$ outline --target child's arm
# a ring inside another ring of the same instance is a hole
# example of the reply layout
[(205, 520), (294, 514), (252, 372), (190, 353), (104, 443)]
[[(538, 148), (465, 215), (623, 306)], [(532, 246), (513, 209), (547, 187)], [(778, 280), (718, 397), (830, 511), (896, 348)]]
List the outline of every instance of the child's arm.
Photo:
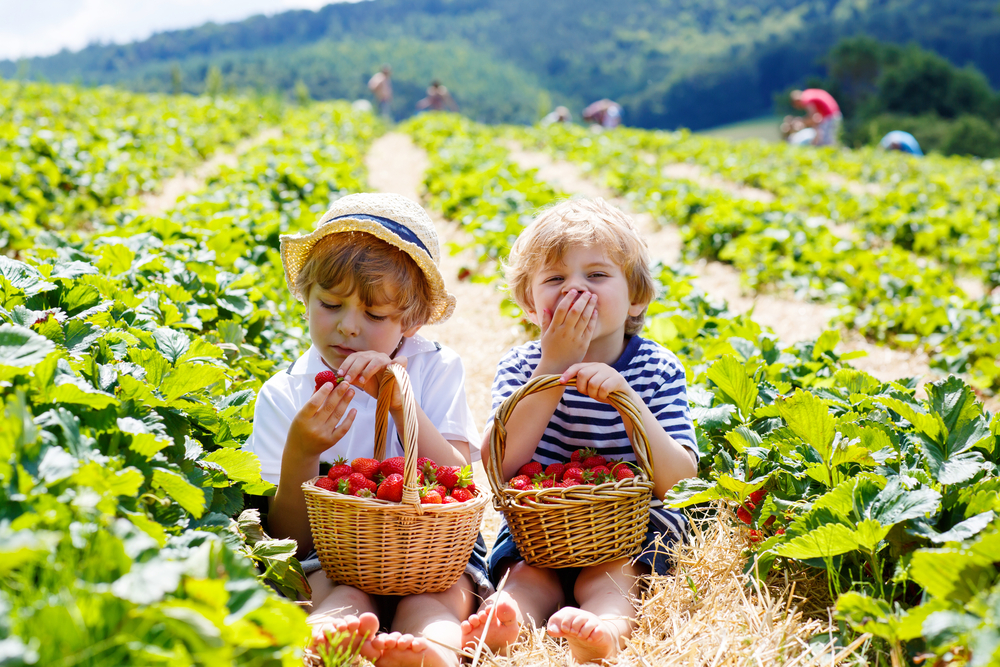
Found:
[[(469, 443), (462, 441), (450, 441), (445, 439), (418, 404), (416, 410), (418, 430), (418, 441), (417, 446), (419, 455), (429, 458), (439, 465), (463, 466), (470, 463)], [(405, 368), (408, 360), (404, 357), (391, 358), (383, 353), (369, 351), (353, 353), (344, 361), (339, 370), (348, 382), (360, 388), (377, 398), (380, 379), (384, 370), (392, 363), (398, 363)], [(390, 406), (390, 414), (401, 439), (404, 420), (401, 394), (397, 385), (394, 389)]]
[[(643, 425), (650, 447), (655, 497), (661, 499), (678, 481), (697, 475), (697, 463), (693, 454), (664, 431), (663, 427), (640, 396), (636, 393), (620, 373), (606, 364), (596, 363), (582, 363), (571, 366), (560, 378), (564, 383), (575, 376), (577, 391), (600, 402), (609, 403), (608, 396), (615, 390), (626, 392), (639, 408)], [(632, 438), (631, 423), (625, 421), (626, 433)]]
[[(582, 361), (587, 353), (597, 322), (597, 296), (587, 292), (578, 293), (574, 290), (568, 293), (559, 301), (554, 312), (542, 311), (540, 319), (541, 330), (541, 360), (532, 373), (531, 378), (546, 374), (561, 374), (573, 365)], [(554, 389), (532, 394), (519, 401), (510, 416), (508, 424), (516, 424), (516, 428), (508, 429), (502, 475), (503, 479), (507, 480), (514, 476), (520, 467), (530, 461), (565, 390)], [(483, 459), (488, 459), (489, 428), (484, 440)]]
[(279, 483), (275, 494), (269, 501), (268, 525), (273, 537), (295, 539), (298, 544), (297, 555), (302, 556), (309, 552), (313, 544), (304, 495), (300, 485), (319, 474), (320, 455), (341, 440), (352, 424), (357, 411), (347, 409), (355, 390), (346, 382), (335, 386), (331, 383), (321, 386), (297, 413), (290, 426), (283, 451)]

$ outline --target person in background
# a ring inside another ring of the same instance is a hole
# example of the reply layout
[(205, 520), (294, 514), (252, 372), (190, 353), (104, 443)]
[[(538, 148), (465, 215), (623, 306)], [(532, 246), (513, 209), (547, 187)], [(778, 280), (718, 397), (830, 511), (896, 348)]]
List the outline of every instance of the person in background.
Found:
[(456, 103), (445, 86), (435, 79), (426, 92), (426, 97), (417, 102), (416, 106), (417, 110), (434, 110), (439, 111), (447, 108), (453, 111), (458, 111), (458, 107)]
[(606, 129), (611, 129), (616, 127), (621, 124), (622, 109), (619, 104), (607, 98), (603, 98), (590, 104), (584, 109), (582, 114), (584, 120), (602, 127)]
[(572, 115), (568, 108), (564, 106), (557, 106), (555, 109), (542, 118), (540, 122), (542, 126), (546, 126), (558, 123), (567, 123), (572, 121)]
[(915, 137), (908, 132), (896, 130), (888, 132), (879, 143), (880, 147), (887, 150), (896, 150), (908, 153), (917, 156), (924, 156), (919, 144)]
[(806, 114), (803, 120), (806, 126), (816, 129), (816, 135), (813, 141), (813, 145), (822, 146), (831, 146), (836, 144), (842, 117), (839, 106), (832, 96), (826, 91), (819, 89), (807, 89), (805, 90), (793, 90), (790, 94), (791, 103), (796, 108), (805, 110)]
[(391, 67), (387, 64), (382, 66), (381, 70), (373, 75), (368, 82), (368, 88), (372, 92), (378, 103), (380, 112), (383, 117), (391, 120), (392, 116), (391, 111), (391, 104), (393, 96), (393, 92), (391, 80)]

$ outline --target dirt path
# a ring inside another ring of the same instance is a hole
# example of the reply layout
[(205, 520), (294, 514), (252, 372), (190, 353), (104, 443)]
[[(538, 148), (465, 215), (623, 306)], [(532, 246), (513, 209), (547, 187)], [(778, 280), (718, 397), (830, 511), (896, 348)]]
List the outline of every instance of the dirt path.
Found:
[[(693, 282), (710, 296), (728, 302), (730, 310), (736, 313), (753, 312), (753, 319), (763, 326), (770, 327), (785, 344), (814, 339), (827, 329), (836, 309), (829, 305), (807, 302), (778, 294), (748, 294), (741, 285), (739, 272), (728, 264), (700, 260), (691, 267), (696, 277)], [(931, 380), (941, 377), (929, 367), (927, 355), (892, 349), (872, 344), (855, 332), (841, 331), (843, 351), (864, 350), (869, 356), (852, 361), (853, 365), (884, 381), (913, 376)], [(538, 169), (538, 176), (571, 195), (589, 197), (602, 197), (627, 211), (630, 207), (627, 202), (583, 175), (578, 166), (562, 161), (556, 161), (544, 153), (527, 151), (512, 145), (511, 158), (524, 167)], [(676, 227), (660, 227), (649, 214), (630, 212), (643, 230), (653, 258), (669, 266), (680, 263), (682, 240)], [(711, 179), (698, 169), (682, 171), (679, 165), (674, 176), (707, 182)], [(746, 192), (747, 188), (740, 188), (736, 195), (751, 198), (761, 198), (763, 192)], [(711, 182), (713, 188), (727, 185), (720, 179), (719, 183)]]
[[(441, 267), (448, 291), (456, 296), (457, 306), (451, 318), (442, 324), (425, 327), (421, 333), (453, 349), (461, 356), (466, 368), (468, 399), (477, 423), (481, 428), (490, 412), (490, 389), (498, 360), (513, 345), (527, 339), (518, 324), (500, 314), (501, 295), (493, 286), (457, 280), (457, 274), (462, 265), (473, 266), (477, 263), (471, 253), (450, 254), (444, 246), (449, 242), (465, 243), (469, 238), (455, 224), (432, 214), (442, 245)], [(428, 161), (423, 151), (414, 145), (408, 136), (400, 133), (388, 133), (373, 144), (366, 158), (369, 184), (374, 190), (395, 193), (420, 201), (424, 171)]]
[(237, 165), (239, 156), (271, 139), (275, 139), (281, 136), (281, 128), (269, 128), (239, 143), (230, 151), (216, 154), (201, 164), (191, 173), (181, 173), (163, 182), (160, 191), (142, 196), (141, 214), (158, 215), (173, 207), (181, 196), (202, 188), (206, 180), (223, 165), (233, 167)]

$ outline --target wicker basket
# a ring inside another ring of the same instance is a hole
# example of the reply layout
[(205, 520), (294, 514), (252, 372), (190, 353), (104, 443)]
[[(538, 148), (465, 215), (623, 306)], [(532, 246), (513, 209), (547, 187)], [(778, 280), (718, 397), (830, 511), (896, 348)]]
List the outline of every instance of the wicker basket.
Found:
[(640, 470), (636, 477), (595, 486), (579, 485), (572, 487), (522, 491), (506, 488), (501, 477), (506, 444), (506, 424), (517, 403), (524, 397), (535, 392), (575, 385), (575, 380), (561, 385), (558, 375), (543, 375), (530, 380), (506, 399), (496, 412), (490, 440), (488, 478), (494, 493), (494, 507), (504, 514), (514, 540), (521, 554), (530, 565), (547, 568), (558, 568), (588, 566), (636, 555), (646, 535), (653, 487), (649, 445), (639, 410), (624, 392), (613, 392), (608, 399), (632, 428), (632, 444)]
[(381, 381), (376, 413), (375, 458), (384, 461), (389, 407), (394, 378), (399, 384), (403, 399), (404, 490), (401, 503), (350, 496), (315, 487), (316, 477), (302, 485), (315, 547), (324, 570), (331, 581), (352, 586), (370, 594), (403, 595), (444, 591), (453, 585), (463, 574), (477, 538), (487, 498), (479, 489), (472, 500), (444, 505), (422, 505), (419, 498), (417, 478), (417, 419), (414, 399), (408, 376), (402, 366), (395, 364), (388, 367)]

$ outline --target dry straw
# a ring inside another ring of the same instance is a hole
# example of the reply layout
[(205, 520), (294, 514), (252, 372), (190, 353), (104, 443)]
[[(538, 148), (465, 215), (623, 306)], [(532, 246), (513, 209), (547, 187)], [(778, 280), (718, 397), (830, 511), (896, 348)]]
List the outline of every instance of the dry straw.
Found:
[(417, 418), (413, 394), (406, 371), (399, 364), (391, 364), (383, 374), (376, 409), (375, 458), (383, 460), (385, 455), (389, 405), (395, 380), (399, 385), (403, 400), (404, 489), (401, 503), (335, 493), (315, 486), (316, 477), (302, 485), (316, 550), (326, 575), (335, 582), (352, 586), (368, 593), (387, 595), (406, 595), (447, 590), (461, 577), (473, 549), (487, 502), (487, 496), (479, 490), (471, 501), (442, 505), (421, 505), (417, 483)]
[(558, 568), (594, 565), (635, 555), (640, 549), (648, 528), (649, 508), (653, 488), (649, 446), (639, 410), (624, 392), (612, 392), (608, 399), (631, 427), (632, 443), (640, 471), (636, 477), (592, 486), (582, 485), (525, 491), (506, 488), (501, 477), (506, 446), (507, 423), (519, 400), (533, 393), (575, 385), (575, 378), (563, 385), (557, 375), (542, 375), (528, 381), (503, 402), (496, 412), (490, 438), (490, 464), (487, 468), (487, 475), (494, 494), (494, 507), (503, 513), (519, 551), (528, 563), (537, 567)]

